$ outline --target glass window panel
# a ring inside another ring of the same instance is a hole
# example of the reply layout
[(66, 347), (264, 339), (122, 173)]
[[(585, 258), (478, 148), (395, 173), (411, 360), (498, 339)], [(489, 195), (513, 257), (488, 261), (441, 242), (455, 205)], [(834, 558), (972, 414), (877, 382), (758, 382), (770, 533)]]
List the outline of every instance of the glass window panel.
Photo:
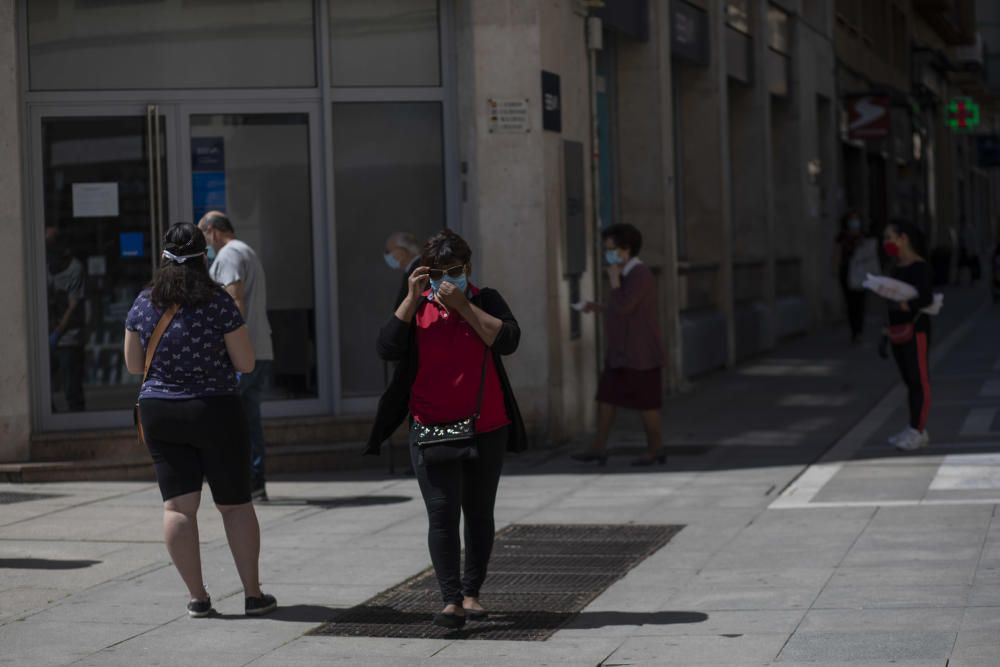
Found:
[(166, 2), (107, 0), (32, 0), (27, 3), (30, 79), (32, 90), (84, 90), (186, 88), (309, 87), (316, 86), (313, 0), (173, 0)]
[[(153, 272), (150, 176), (147, 148), (147, 119), (143, 116), (43, 118), (41, 128), (46, 262), (47, 323), (45, 344), (50, 354), (52, 413), (129, 409), (134, 403), (140, 379), (127, 373), (122, 353), (125, 317), (137, 293), (149, 282)], [(165, 172), (165, 150), (160, 171)], [(160, 145), (167, 145), (161, 131)]]
[[(310, 182), (310, 138), (307, 114), (287, 113), (283, 114), (208, 114), (191, 116), (193, 220), (197, 221), (210, 208), (222, 208), (233, 222), (237, 237), (251, 246), (261, 259), (266, 277), (268, 319), (271, 327), (274, 352), (271, 387), (265, 391), (265, 400), (299, 399), (318, 396), (317, 373), (316, 310), (314, 285), (312, 200)], [(206, 146), (213, 149), (211, 157), (204, 159), (197, 157)]]
[(768, 44), (770, 48), (781, 53), (788, 53), (790, 46), (790, 38), (788, 17), (787, 13), (773, 6), (768, 6)]
[(329, 0), (331, 44), (332, 85), (340, 87), (409, 86), (440, 86), (439, 12), (437, 0)]
[(749, 0), (728, 0), (726, 8), (726, 19), (729, 26), (741, 32), (748, 34), (750, 33), (750, 13)]
[(374, 342), (381, 326), (393, 312), (395, 298), (403, 282), (403, 273), (387, 269), (383, 259), (385, 240), (394, 231), (412, 232), (421, 242), (445, 226), (445, 196), (441, 105), (437, 103), (348, 103), (333, 106), (333, 139), (342, 392), (345, 397), (375, 396), (384, 390), (387, 369), (374, 353)]

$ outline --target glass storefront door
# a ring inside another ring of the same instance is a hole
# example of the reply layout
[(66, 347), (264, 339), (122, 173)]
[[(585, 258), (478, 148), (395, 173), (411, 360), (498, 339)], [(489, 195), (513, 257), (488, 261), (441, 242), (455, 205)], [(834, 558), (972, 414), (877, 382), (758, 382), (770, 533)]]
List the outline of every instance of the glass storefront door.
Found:
[[(74, 109), (37, 109), (33, 115), (35, 156), (35, 239), (45, 239), (38, 267), (35, 303), (39, 309), (40, 367), (48, 369), (45, 393), (49, 422), (93, 424), (93, 413), (126, 413), (135, 400), (137, 380), (126, 372), (122, 352), (124, 318), (136, 293), (150, 280), (159, 250), (161, 232), (170, 215), (169, 176), (173, 162), (168, 140), (174, 134), (173, 117), (167, 110), (143, 105), (133, 107)], [(66, 421), (66, 414), (77, 418)]]
[(266, 273), (268, 311), (275, 357), (264, 409), (267, 415), (322, 413), (332, 382), (317, 369), (329, 366), (326, 338), (328, 311), (316, 294), (324, 279), (314, 268), (327, 265), (326, 243), (314, 236), (314, 221), (321, 218), (315, 193), (322, 190), (315, 146), (316, 111), (307, 104), (257, 110), (244, 102), (231, 112), (224, 107), (176, 104), (108, 107), (37, 108), (33, 111), (34, 221), (39, 250), (36, 254), (37, 364), (47, 381), (38, 385), (42, 428), (53, 430), (128, 426), (140, 379), (126, 372), (122, 352), (125, 316), (136, 294), (150, 281), (159, 260), (162, 235), (173, 221), (196, 221), (208, 210), (224, 210), (235, 224), (237, 236), (257, 251)]
[(316, 104), (255, 105), (242, 103), (228, 107), (216, 105), (185, 105), (181, 106), (182, 152), (190, 156), (182, 165), (185, 208), (182, 214), (196, 223), (208, 210), (226, 211), (238, 238), (252, 247), (262, 262), (266, 279), (267, 314), (274, 353), (270, 385), (264, 392), (264, 415), (314, 414), (325, 409), (318, 399), (329, 392), (329, 373), (320, 373), (319, 368), (329, 368), (326, 346), (318, 343), (329, 338), (317, 333), (327, 329), (327, 300), (316, 298), (323, 284), (315, 267), (327, 266), (326, 244), (315, 230), (314, 221), (322, 218), (315, 193), (321, 191)]

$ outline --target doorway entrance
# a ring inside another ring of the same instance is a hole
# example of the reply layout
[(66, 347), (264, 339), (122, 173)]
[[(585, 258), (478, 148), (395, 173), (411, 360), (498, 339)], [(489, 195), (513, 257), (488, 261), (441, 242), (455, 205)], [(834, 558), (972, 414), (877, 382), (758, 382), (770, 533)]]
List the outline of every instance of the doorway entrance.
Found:
[(330, 381), (316, 369), (329, 365), (326, 328), (328, 299), (316, 297), (325, 284), (315, 267), (328, 265), (327, 244), (318, 239), (321, 201), (318, 105), (306, 102), (256, 105), (243, 102), (236, 107), (203, 104), (43, 105), (31, 107), (32, 200), (34, 205), (35, 283), (36, 366), (41, 370), (36, 397), (42, 429), (112, 428), (127, 425), (140, 379), (126, 373), (122, 352), (125, 316), (136, 294), (149, 282), (160, 259), (162, 235), (173, 221), (197, 221), (207, 210), (224, 209), (234, 222), (238, 236), (257, 250), (268, 277), (268, 311), (275, 351), (274, 380), (266, 395), (265, 414), (271, 416), (316, 413), (329, 401)]

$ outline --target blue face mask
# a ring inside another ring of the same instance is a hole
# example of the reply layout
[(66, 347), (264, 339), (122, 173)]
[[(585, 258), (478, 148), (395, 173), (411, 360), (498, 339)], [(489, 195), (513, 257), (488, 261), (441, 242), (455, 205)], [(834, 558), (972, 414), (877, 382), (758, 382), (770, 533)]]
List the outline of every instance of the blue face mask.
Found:
[(208, 245), (206, 251), (207, 257), (209, 262), (212, 262), (216, 256), (216, 252), (214, 248), (210, 245)]
[(605, 249), (605, 258), (606, 262), (610, 265), (616, 265), (624, 263), (622, 259), (618, 254), (617, 249)]
[(433, 293), (437, 293), (443, 282), (448, 282), (456, 286), (460, 291), (465, 292), (468, 287), (468, 280), (467, 275), (463, 273), (462, 275), (457, 278), (446, 276), (441, 280), (436, 281), (431, 279), (430, 283), (430, 288)]
[(399, 270), (401, 267), (399, 260), (393, 255), (390, 253), (384, 254), (384, 259), (389, 268), (393, 270)]

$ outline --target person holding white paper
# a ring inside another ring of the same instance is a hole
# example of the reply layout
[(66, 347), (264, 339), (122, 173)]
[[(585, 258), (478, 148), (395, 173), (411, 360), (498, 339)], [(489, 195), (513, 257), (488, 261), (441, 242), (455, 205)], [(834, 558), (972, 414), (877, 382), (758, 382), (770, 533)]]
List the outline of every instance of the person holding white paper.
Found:
[(931, 392), (928, 363), (931, 334), (930, 315), (921, 311), (934, 303), (932, 268), (923, 258), (924, 237), (919, 227), (908, 221), (893, 221), (887, 226), (884, 236), (884, 249), (887, 255), (896, 261), (891, 277), (910, 285), (916, 290), (915, 298), (899, 301), (887, 300), (889, 324), (885, 331), (892, 345), (892, 351), (902, 378), (908, 389), (909, 423), (907, 428), (888, 440), (900, 451), (912, 451), (929, 445), (929, 437), (926, 427), (929, 415)]

